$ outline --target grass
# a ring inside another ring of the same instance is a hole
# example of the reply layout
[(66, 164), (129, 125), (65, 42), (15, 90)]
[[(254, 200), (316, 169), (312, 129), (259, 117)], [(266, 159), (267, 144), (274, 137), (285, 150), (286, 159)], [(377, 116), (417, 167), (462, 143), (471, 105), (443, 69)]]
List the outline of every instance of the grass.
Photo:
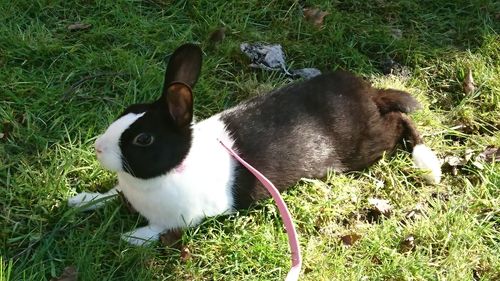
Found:
[[(177, 46), (188, 41), (201, 43), (206, 48), (209, 32), (222, 25), (228, 26), (227, 37), (217, 49), (206, 49), (202, 76), (196, 88), (196, 114), (202, 119), (250, 96), (260, 94), (291, 82), (280, 74), (248, 69), (246, 59), (239, 51), (239, 43), (259, 41), (282, 44), (292, 67), (317, 67), (323, 70), (345, 68), (364, 76), (378, 86), (393, 87), (409, 91), (421, 101), (424, 109), (412, 115), (427, 142), (443, 158), (448, 155), (463, 156), (470, 150), (476, 155), (488, 145), (500, 146), (500, 26), (498, 1), (479, 0), (435, 1), (305, 1), (309, 4), (330, 12), (321, 30), (305, 22), (301, 14), (301, 1), (116, 1), (0, 0), (0, 130), (8, 135), (0, 139), (0, 280), (49, 280), (61, 275), (64, 267), (76, 265), (80, 280), (282, 280), (289, 267), (287, 243), (276, 208), (270, 200), (234, 215), (208, 219), (201, 225), (188, 231), (182, 238), (192, 256), (184, 260), (178, 251), (159, 246), (148, 248), (129, 247), (118, 236), (144, 221), (117, 202), (93, 213), (80, 213), (66, 207), (66, 199), (77, 192), (110, 189), (116, 178), (102, 169), (94, 158), (92, 144), (95, 139), (127, 104), (155, 99), (161, 88), (166, 56)], [(402, 151), (364, 171), (347, 175), (333, 174), (322, 180), (304, 180), (284, 194), (298, 227), (304, 258), (303, 280), (500, 280), (500, 168), (498, 163), (484, 163), (481, 170), (469, 160), (456, 174), (446, 173), (441, 185), (427, 186), (412, 167), (409, 154)], [(371, 223), (367, 218), (368, 198), (387, 199), (393, 206), (392, 216)], [(410, 70), (408, 75), (382, 75), (381, 68), (389, 57)], [(461, 84), (469, 67), (473, 72), (477, 91), (464, 96)], [(69, 31), (66, 26), (79, 21), (93, 25), (89, 30)], [(411, 234), (415, 239), (415, 247), (408, 252), (401, 249), (401, 242)], [(341, 236), (359, 234), (360, 239), (351, 246), (343, 246)], [(415, 218), (408, 218), (408, 212), (420, 207)], [(397, 28), (403, 35), (399, 39), (393, 36)], [(461, 129), (449, 129), (458, 125), (466, 126)]]

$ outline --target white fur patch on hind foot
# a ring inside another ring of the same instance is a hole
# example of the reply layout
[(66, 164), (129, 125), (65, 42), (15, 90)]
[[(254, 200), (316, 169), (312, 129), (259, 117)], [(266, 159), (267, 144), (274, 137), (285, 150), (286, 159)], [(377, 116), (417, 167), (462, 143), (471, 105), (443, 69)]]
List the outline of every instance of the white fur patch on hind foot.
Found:
[(417, 144), (413, 149), (412, 158), (413, 156), (413, 161), (416, 167), (429, 171), (424, 176), (427, 181), (432, 184), (436, 184), (440, 182), (441, 178), (441, 164), (435, 153), (428, 147), (423, 144)]
[(137, 246), (142, 246), (159, 240), (160, 235), (164, 229), (160, 227), (148, 225), (144, 227), (138, 228), (132, 231), (122, 234), (121, 238), (130, 244)]

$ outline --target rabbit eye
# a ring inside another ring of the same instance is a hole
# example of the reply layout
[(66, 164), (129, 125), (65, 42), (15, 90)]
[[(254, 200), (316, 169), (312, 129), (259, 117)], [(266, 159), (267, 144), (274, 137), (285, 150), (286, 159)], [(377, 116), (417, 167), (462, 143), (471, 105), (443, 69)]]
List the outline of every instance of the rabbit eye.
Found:
[(151, 145), (154, 141), (154, 137), (151, 135), (147, 133), (140, 133), (134, 138), (133, 143), (135, 145), (141, 146), (143, 147)]

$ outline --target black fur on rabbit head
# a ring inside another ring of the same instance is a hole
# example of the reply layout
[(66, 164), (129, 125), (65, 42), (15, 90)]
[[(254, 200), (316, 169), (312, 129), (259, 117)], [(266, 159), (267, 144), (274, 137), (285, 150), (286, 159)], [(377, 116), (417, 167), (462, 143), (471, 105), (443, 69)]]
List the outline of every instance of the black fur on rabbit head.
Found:
[(128, 107), (108, 128), (96, 141), (95, 146), (98, 159), (107, 170), (118, 172), (126, 172), (138, 178), (144, 179), (151, 178), (164, 174), (181, 163), (189, 151), (191, 145), (192, 131), (191, 125), (193, 118), (193, 95), (192, 90), (200, 74), (202, 62), (202, 52), (198, 46), (191, 44), (184, 44), (173, 53), (169, 61), (165, 75), (164, 85), (161, 97), (155, 102), (147, 104), (135, 104)]

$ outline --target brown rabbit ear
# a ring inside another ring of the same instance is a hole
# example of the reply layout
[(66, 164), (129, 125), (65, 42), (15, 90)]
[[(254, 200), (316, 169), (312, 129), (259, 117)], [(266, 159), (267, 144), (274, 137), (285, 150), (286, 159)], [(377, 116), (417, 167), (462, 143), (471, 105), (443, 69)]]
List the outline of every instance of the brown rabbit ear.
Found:
[(167, 88), (163, 96), (167, 104), (169, 112), (174, 121), (179, 128), (182, 128), (190, 125), (193, 117), (193, 98), (192, 91), (190, 86), (181, 82), (172, 82)]
[(180, 82), (185, 84), (192, 88), (193, 88), (200, 74), (202, 62), (202, 51), (197, 45), (191, 44), (184, 44), (175, 50), (170, 59), (166, 70), (163, 90), (163, 94), (166, 94), (171, 84), (175, 82)]
[(408, 93), (406, 92), (394, 89), (378, 89), (377, 94), (373, 95), (373, 100), (376, 104), (379, 109), (379, 111), (383, 114), (393, 111), (399, 111), (405, 113), (409, 113), (413, 111), (421, 108), (421, 107), (417, 100)]

